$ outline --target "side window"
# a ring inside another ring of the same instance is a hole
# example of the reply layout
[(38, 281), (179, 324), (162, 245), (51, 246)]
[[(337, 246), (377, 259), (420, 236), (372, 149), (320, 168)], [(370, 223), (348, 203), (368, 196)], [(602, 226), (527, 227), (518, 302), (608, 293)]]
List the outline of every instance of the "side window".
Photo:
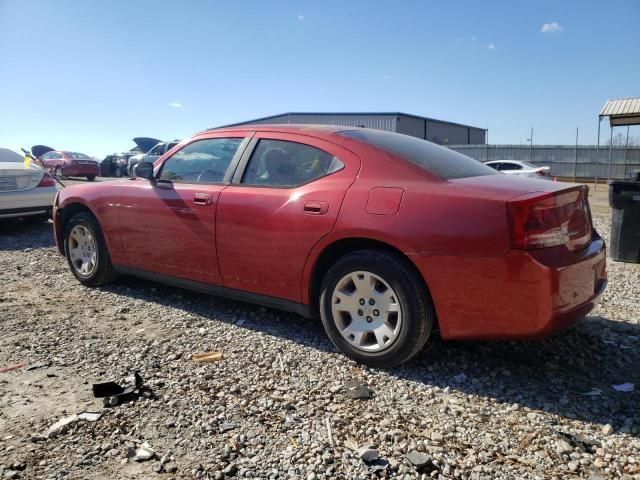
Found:
[(340, 170), (345, 166), (339, 159), (324, 151), (308, 145), (293, 142), (278, 140), (260, 139), (250, 159), (242, 179), (242, 183), (248, 185), (286, 187), (293, 187), (305, 184)]
[(512, 163), (507, 162), (503, 162), (502, 164), (501, 162), (501, 170), (504, 171), (510, 171), (523, 169), (520, 165)]
[(44, 154), (39, 158), (42, 160), (47, 160), (51, 158), (51, 152), (48, 152)]
[(158, 179), (178, 183), (219, 183), (223, 182), (227, 170), (239, 147), (243, 140), (242, 138), (216, 138), (196, 141), (186, 146), (174, 154), (163, 163)]
[(490, 164), (485, 164), (488, 166), (496, 170), (500, 170), (499, 169), (500, 164), (498, 163), (494, 163)]

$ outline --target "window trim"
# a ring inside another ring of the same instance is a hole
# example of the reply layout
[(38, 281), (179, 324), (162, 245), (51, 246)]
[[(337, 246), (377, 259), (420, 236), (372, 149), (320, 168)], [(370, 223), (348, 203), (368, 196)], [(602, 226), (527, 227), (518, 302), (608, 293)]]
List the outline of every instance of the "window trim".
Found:
[[(246, 149), (249, 142), (253, 134), (249, 132), (248, 134), (213, 136), (213, 137), (197, 138), (183, 145), (169, 157), (163, 159), (154, 174), (154, 180), (158, 183), (167, 184), (190, 185), (229, 185), (239, 162)], [(197, 142), (215, 140), (224, 140), (226, 139), (241, 139), (239, 146), (229, 164), (222, 181), (218, 182), (189, 182), (160, 179), (160, 176), (167, 161), (188, 146)]]
[[(254, 136), (251, 140), (240, 160), (235, 172), (231, 183), (235, 186), (251, 188), (266, 188), (282, 190), (290, 190), (302, 187), (314, 182), (328, 177), (345, 169), (346, 165), (344, 161), (332, 153), (322, 148), (304, 142), (281, 138), (265, 136), (258, 137)], [(295, 143), (319, 150), (337, 159), (342, 165), (340, 168), (332, 172), (300, 184), (290, 186), (280, 185), (256, 184), (248, 184), (242, 183), (242, 180), (252, 157), (257, 148), (260, 140), (269, 140), (292, 143)]]

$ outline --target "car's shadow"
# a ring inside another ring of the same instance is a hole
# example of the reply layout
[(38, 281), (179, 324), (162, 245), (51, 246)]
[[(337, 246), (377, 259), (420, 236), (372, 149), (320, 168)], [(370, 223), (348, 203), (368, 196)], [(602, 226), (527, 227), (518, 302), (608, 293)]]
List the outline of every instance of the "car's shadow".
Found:
[[(640, 325), (614, 321), (590, 315), (573, 327), (552, 338), (540, 341), (522, 342), (444, 342), (435, 333), (420, 354), (406, 365), (392, 369), (388, 373), (401, 379), (460, 391), (470, 395), (492, 398), (503, 403), (543, 411), (566, 418), (602, 424), (611, 423), (616, 429), (640, 425)], [(269, 310), (249, 304), (191, 292), (123, 276), (117, 284), (105, 287), (109, 291), (174, 307), (211, 320), (232, 323), (243, 320), (242, 328), (248, 328), (299, 343), (317, 350), (331, 352), (336, 351), (326, 336), (319, 320), (309, 320), (296, 315)], [(635, 383), (635, 391), (625, 393), (614, 390), (612, 384)]]

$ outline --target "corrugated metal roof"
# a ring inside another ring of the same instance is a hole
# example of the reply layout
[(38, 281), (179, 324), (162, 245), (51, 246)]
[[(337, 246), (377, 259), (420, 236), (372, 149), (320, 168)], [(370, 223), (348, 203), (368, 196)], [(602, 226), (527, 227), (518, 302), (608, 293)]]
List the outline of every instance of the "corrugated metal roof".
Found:
[[(450, 125), (463, 127), (481, 131), (486, 131), (486, 129), (452, 122), (446, 121), (400, 112), (288, 112), (280, 114), (255, 119), (221, 126), (215, 128), (220, 128), (236, 126), (259, 123), (266, 123), (274, 119), (308, 116), (306, 117), (325, 117), (329, 116), (338, 117), (389, 117), (392, 121), (399, 117), (409, 117), (434, 122)], [(318, 123), (318, 120), (313, 120), (313, 123)], [(305, 123), (299, 121), (296, 123)]]
[(600, 116), (618, 117), (621, 116), (640, 115), (640, 97), (635, 98), (629, 98), (608, 100), (602, 109)]

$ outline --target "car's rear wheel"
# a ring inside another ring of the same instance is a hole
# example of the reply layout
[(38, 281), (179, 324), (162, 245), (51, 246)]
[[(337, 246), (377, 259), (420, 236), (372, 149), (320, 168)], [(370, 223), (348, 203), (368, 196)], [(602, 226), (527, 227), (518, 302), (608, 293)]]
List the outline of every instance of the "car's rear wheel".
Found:
[(114, 173), (114, 176), (118, 178), (122, 177), (123, 175), (123, 168), (120, 166), (116, 166)]
[(96, 176), (94, 175), (90, 175), (86, 177), (88, 181), (95, 181)]
[(61, 179), (64, 177), (63, 172), (61, 167), (56, 167), (54, 170), (54, 174), (56, 178)]
[(83, 284), (89, 286), (96, 286), (108, 283), (114, 279), (115, 275), (103, 235), (100, 227), (94, 216), (87, 212), (80, 212), (72, 217), (65, 227), (64, 246), (66, 257), (71, 270), (75, 277)]
[(385, 368), (395, 366), (405, 362), (417, 354), (427, 341), (435, 322), (435, 313), (431, 299), (419, 275), (404, 258), (386, 250), (363, 250), (350, 253), (340, 258), (329, 270), (325, 276), (321, 287), (320, 311), (323, 324), (328, 335), (336, 347), (352, 359), (371, 366)]

